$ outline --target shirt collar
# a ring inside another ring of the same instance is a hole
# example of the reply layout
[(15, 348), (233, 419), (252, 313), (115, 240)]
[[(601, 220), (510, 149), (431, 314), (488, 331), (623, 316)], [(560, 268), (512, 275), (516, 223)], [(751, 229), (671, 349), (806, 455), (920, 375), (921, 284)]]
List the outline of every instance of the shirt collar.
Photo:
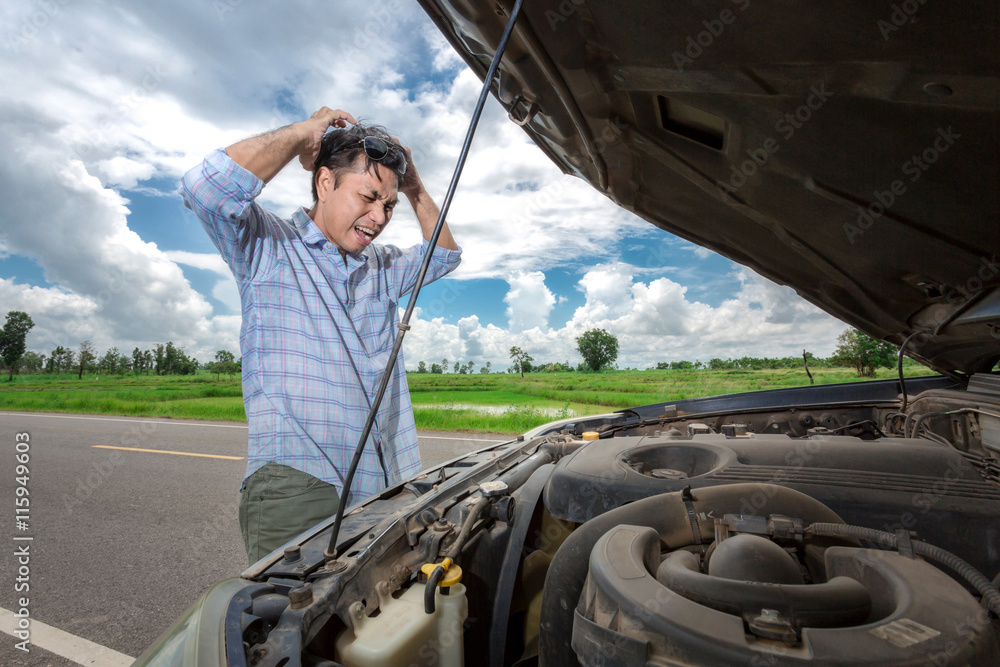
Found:
[(301, 238), (304, 243), (311, 246), (321, 246), (327, 242), (325, 235), (321, 232), (316, 224), (309, 216), (306, 207), (300, 207), (293, 215), (294, 221), (301, 231)]

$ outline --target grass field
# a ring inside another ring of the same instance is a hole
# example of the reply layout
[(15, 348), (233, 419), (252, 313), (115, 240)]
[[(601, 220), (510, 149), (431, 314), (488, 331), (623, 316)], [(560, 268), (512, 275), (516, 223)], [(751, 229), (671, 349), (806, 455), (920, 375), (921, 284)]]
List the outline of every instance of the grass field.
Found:
[[(418, 429), (516, 434), (561, 417), (604, 413), (627, 407), (704, 396), (808, 385), (806, 374), (799, 369), (759, 371), (684, 371), (672, 370), (616, 371), (601, 373), (537, 373), (524, 376), (505, 374), (473, 375), (408, 374), (408, 380)], [(246, 421), (239, 378), (201, 374), (194, 376), (85, 376), (82, 380), (73, 375), (20, 375), (11, 382), (0, 382), (0, 411), (40, 411), (156, 417)], [(818, 385), (859, 380), (851, 369), (819, 368), (812, 371)], [(907, 375), (929, 375), (930, 370), (912, 366), (907, 369)], [(880, 370), (878, 378), (896, 377), (894, 371)]]

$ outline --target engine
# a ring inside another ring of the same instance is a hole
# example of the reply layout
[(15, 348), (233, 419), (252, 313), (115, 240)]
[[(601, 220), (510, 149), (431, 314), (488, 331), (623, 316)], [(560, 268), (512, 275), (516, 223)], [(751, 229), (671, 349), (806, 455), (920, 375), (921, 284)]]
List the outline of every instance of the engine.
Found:
[(692, 433), (607, 439), (588, 445), (558, 462), (544, 491), (545, 510), (555, 518), (581, 524), (562, 544), (548, 568), (541, 611), (540, 664), (693, 665), (746, 664), (775, 665), (842, 664), (877, 665), (988, 664), (1000, 651), (996, 625), (972, 594), (976, 586), (954, 572), (969, 562), (991, 574), (1000, 569), (1000, 537), (994, 517), (1000, 513), (1000, 492), (955, 450), (924, 440), (885, 438), (870, 440), (828, 434), (796, 439), (781, 435)]

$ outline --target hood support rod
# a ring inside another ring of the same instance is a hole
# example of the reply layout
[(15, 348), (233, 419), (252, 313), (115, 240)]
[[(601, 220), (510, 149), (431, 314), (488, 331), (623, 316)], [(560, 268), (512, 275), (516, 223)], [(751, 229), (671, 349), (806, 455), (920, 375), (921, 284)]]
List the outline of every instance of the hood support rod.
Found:
[(402, 321), (397, 325), (398, 331), (386, 367), (383, 372), (377, 393), (374, 399), (342, 488), (341, 497), (331, 535), (329, 544), (324, 553), (328, 562), (337, 559), (337, 542), (353, 479), (380, 405), (383, 399), (406, 332), (410, 327), (409, 322), (452, 200), (469, 152), (474, 135), (502, 57), (523, 4), (523, 0), (516, 0), (485, 79), (481, 93), (477, 102), (463, 146), (426, 252)]

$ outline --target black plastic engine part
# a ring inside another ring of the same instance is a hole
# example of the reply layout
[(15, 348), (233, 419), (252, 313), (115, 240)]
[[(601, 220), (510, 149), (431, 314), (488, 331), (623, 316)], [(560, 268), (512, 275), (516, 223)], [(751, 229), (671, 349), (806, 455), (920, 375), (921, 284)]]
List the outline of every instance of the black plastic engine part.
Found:
[[(651, 573), (660, 560), (661, 535), (652, 528), (622, 525), (611, 530), (597, 542), (590, 555), (588, 581), (575, 613), (572, 646), (582, 664), (646, 665), (651, 664), (718, 665), (722, 664), (813, 665), (847, 664), (886, 667), (897, 665), (934, 664), (942, 657), (949, 664), (989, 664), (1000, 650), (996, 629), (984, 617), (985, 613), (963, 587), (926, 562), (891, 553), (851, 547), (830, 547), (825, 552), (825, 570), (831, 581), (852, 579), (872, 596), (872, 608), (861, 624), (830, 628), (804, 627), (795, 633), (795, 614), (765, 608), (745, 626), (745, 618), (699, 604), (658, 583)], [(767, 638), (781, 635), (782, 626), (795, 641), (786, 643)]]
[(742, 502), (759, 494), (766, 498), (767, 513), (798, 517), (809, 523), (822, 522), (844, 523), (839, 516), (821, 503), (797, 491), (773, 485), (751, 484), (733, 484), (696, 490), (690, 502), (691, 515), (681, 493), (669, 493), (646, 498), (605, 513), (581, 526), (569, 536), (556, 553), (546, 575), (541, 612), (541, 631), (539, 643), (539, 660), (543, 667), (558, 665), (577, 667), (578, 663), (570, 645), (573, 629), (574, 610), (579, 602), (588, 570), (591, 553), (596, 542), (607, 532), (623, 524), (642, 525), (654, 528), (670, 550), (696, 543), (692, 523), (692, 516), (700, 535), (713, 535), (715, 519), (736, 510)]
[(795, 559), (773, 541), (756, 535), (740, 534), (729, 538), (721, 542), (713, 551), (708, 566), (708, 574), (730, 580), (780, 584), (805, 584), (803, 575)]
[(667, 556), (656, 572), (656, 579), (672, 591), (701, 605), (743, 618), (749, 622), (765, 609), (776, 611), (794, 629), (805, 627), (839, 627), (861, 623), (867, 618), (872, 606), (870, 595), (859, 582), (847, 577), (835, 577), (824, 583), (813, 585), (766, 582), (753, 579), (735, 580), (700, 573), (697, 556), (687, 551), (676, 551)]
[[(739, 438), (715, 434), (690, 437), (628, 437), (597, 440), (559, 462), (546, 488), (543, 502), (551, 515), (581, 524), (607, 511), (656, 494), (741, 482), (760, 482), (794, 488), (824, 503), (849, 523), (892, 532), (902, 528), (933, 544), (946, 545), (982, 572), (1000, 572), (1000, 531), (983, 531), (983, 526), (993, 525), (1000, 514), (1000, 485), (984, 480), (976, 469), (958, 451), (923, 440), (895, 438), (867, 441), (848, 436), (819, 436), (798, 440), (781, 435), (755, 435)], [(748, 496), (728, 511), (744, 515), (772, 513), (765, 495)], [(685, 473), (683, 478), (664, 478), (650, 474), (661, 468)]]

